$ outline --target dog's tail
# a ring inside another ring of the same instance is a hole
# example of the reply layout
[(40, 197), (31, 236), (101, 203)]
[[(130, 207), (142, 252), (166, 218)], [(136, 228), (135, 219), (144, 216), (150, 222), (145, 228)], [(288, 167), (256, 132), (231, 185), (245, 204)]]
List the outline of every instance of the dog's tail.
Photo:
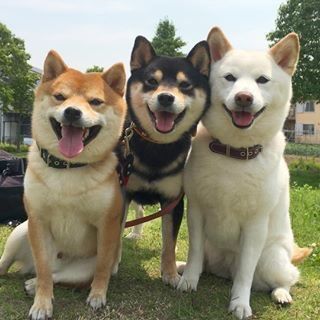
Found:
[(293, 264), (298, 264), (302, 262), (305, 259), (312, 253), (313, 249), (314, 248), (309, 248), (307, 247), (301, 248), (295, 243), (294, 242), (294, 247), (292, 259), (291, 260)]

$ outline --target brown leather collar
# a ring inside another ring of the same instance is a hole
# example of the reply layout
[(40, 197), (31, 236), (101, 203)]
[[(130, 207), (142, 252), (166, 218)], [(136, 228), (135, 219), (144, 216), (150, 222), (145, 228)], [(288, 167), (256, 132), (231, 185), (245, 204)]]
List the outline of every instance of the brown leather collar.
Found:
[(218, 140), (217, 139), (213, 139), (213, 141), (209, 143), (209, 148), (212, 152), (224, 155), (228, 157), (229, 157), (241, 160), (248, 160), (256, 158), (263, 149), (264, 148), (260, 145), (255, 145), (251, 147), (235, 148), (229, 145), (223, 144)]
[(162, 144), (162, 143), (155, 140), (151, 138), (143, 131), (135, 125), (133, 125), (132, 128), (140, 137), (149, 142), (157, 144)]

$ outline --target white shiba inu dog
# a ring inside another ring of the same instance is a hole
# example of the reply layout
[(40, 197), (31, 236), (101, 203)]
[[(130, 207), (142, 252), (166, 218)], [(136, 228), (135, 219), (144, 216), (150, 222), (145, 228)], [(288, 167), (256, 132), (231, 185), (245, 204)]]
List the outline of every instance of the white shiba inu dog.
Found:
[(215, 26), (210, 32), (208, 38), (212, 62), (210, 80), (212, 92), (211, 106), (203, 118), (203, 125), (193, 143), (192, 151), (185, 169), (184, 187), (188, 200), (188, 220), (190, 244), (187, 263), (178, 286), (179, 290), (196, 290), (200, 274), (204, 269), (222, 277), (231, 278), (233, 282), (229, 311), (241, 320), (252, 315), (250, 304), (250, 289), (272, 291), (272, 299), (279, 303), (290, 303), (292, 299), (289, 290), (299, 279), (299, 272), (292, 262), (294, 244), (289, 215), (289, 174), (283, 155), (285, 144), (284, 136), (281, 131), (288, 111), (292, 92), (291, 85), (291, 78), (295, 70), (299, 53), (299, 41), (296, 33), (291, 33), (277, 43), (267, 53), (242, 51), (233, 49), (221, 30)]

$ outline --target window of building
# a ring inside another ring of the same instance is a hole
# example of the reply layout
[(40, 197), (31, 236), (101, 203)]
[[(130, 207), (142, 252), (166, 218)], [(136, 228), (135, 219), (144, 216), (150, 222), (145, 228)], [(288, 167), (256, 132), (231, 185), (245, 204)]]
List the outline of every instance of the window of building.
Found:
[(308, 101), (305, 103), (304, 112), (312, 112), (316, 111), (314, 109), (314, 102), (312, 101)]
[(314, 124), (303, 124), (303, 134), (306, 135), (314, 135)]

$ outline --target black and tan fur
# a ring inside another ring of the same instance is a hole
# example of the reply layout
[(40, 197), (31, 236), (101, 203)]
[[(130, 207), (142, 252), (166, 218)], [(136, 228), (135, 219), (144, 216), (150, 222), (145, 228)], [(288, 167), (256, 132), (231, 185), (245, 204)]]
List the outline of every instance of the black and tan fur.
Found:
[[(157, 56), (149, 41), (141, 36), (137, 36), (131, 56), (131, 76), (128, 81), (126, 96), (128, 107), (127, 126), (132, 122), (143, 132), (148, 136), (147, 141), (135, 132), (130, 141), (130, 147), (134, 157), (133, 171), (129, 179), (127, 190), (127, 205), (133, 200), (140, 204), (151, 204), (160, 203), (161, 207), (164, 207), (182, 192), (182, 173), (190, 147), (192, 134), (196, 129), (197, 124), (209, 104), (209, 95), (208, 78), (210, 57), (207, 43), (203, 41), (197, 44), (190, 52), (186, 58), (174, 58)], [(183, 214), (183, 199), (171, 213), (162, 218), (162, 237), (163, 241), (161, 261), (161, 269), (163, 281), (175, 287), (179, 280), (176, 268), (175, 249), (177, 236)], [(166, 121), (158, 122), (158, 117), (164, 117), (174, 118), (174, 123), (169, 121), (169, 126)]]

